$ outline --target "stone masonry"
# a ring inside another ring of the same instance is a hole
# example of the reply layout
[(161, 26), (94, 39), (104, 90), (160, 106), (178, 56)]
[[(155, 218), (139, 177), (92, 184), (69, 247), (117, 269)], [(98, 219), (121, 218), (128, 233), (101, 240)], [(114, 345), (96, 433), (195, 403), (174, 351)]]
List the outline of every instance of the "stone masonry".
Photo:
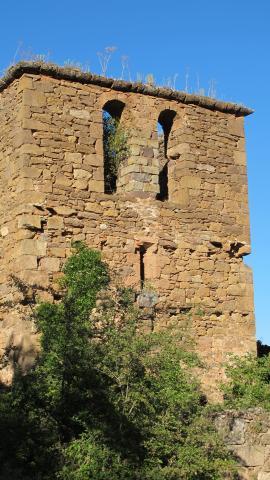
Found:
[[(8, 346), (19, 346), (22, 352), (27, 352), (22, 361), (28, 363), (36, 342), (26, 303), (17, 287), (19, 278), (39, 291), (39, 298), (53, 300), (61, 267), (70, 253), (71, 241), (81, 240), (91, 247), (102, 250), (102, 256), (128, 287), (133, 287), (138, 295), (138, 303), (146, 310), (145, 321), (157, 328), (176, 322), (187, 325), (195, 341), (197, 350), (211, 367), (211, 375), (207, 374), (208, 390), (222, 374), (221, 364), (229, 353), (242, 354), (255, 351), (252, 272), (243, 262), (243, 256), (250, 253), (249, 223), (245, 147), (243, 120), (252, 111), (244, 107), (171, 90), (99, 77), (73, 69), (44, 64), (23, 62), (11, 68), (0, 82), (0, 231), (0, 284), (1, 318), (0, 347), (2, 352)], [(106, 105), (121, 105), (121, 123), (129, 133), (129, 155), (119, 170), (116, 194), (104, 194), (103, 125), (102, 112)], [(167, 136), (166, 158), (168, 198), (159, 200), (161, 166), (165, 165), (157, 128), (158, 118), (163, 119)], [(7, 381), (11, 373), (7, 371), (2, 380)]]
[(239, 480), (270, 480), (270, 416), (269, 412), (259, 409), (249, 409), (245, 411), (228, 411), (217, 414), (214, 420), (216, 428), (227, 445), (233, 453), (235, 458), (240, 465), (239, 472)]

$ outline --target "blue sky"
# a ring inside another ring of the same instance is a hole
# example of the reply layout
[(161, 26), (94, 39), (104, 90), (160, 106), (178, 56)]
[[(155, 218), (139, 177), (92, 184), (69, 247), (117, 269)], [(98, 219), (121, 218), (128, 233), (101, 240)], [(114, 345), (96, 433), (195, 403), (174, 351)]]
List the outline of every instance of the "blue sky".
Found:
[(127, 56), (132, 79), (152, 72), (158, 83), (163, 83), (177, 75), (176, 88), (183, 89), (187, 86), (190, 92), (199, 88), (215, 90), (218, 98), (243, 103), (255, 109), (255, 114), (246, 119), (246, 130), (248, 161), (249, 193), (251, 216), (252, 256), (246, 257), (246, 263), (252, 266), (254, 272), (257, 338), (270, 345), (269, 308), (270, 256), (268, 250), (268, 240), (270, 236), (269, 208), (270, 204), (270, 167), (269, 156), (270, 62), (269, 58), (270, 42), (270, 0), (197, 0), (143, 1), (129, 2), (121, 0), (108, 1), (74, 0), (25, 0), (12, 2), (4, 2), (1, 6), (0, 53), (0, 71), (14, 61), (19, 59), (22, 53), (44, 54), (56, 63), (77, 62), (95, 72), (101, 73), (97, 53), (109, 46), (117, 46), (106, 74), (119, 77), (121, 73), (121, 57)]

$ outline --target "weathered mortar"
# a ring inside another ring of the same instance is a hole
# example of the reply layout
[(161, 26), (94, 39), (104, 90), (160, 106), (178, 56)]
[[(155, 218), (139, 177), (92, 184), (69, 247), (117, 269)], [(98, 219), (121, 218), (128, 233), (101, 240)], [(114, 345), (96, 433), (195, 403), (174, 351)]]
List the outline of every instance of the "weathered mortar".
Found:
[[(118, 272), (126, 284), (140, 291), (140, 253), (143, 246), (145, 283), (155, 289), (158, 299), (155, 309), (158, 328), (173, 321), (188, 322), (199, 352), (211, 366), (211, 375), (205, 380), (212, 385), (221, 373), (220, 365), (229, 353), (241, 354), (255, 350), (252, 273), (241, 258), (250, 251), (246, 167), (243, 116), (252, 112), (244, 107), (171, 91), (121, 82), (44, 64), (19, 64), (3, 79), (0, 96), (0, 181), (1, 203), (0, 212), (1, 246), (0, 295), (2, 302), (12, 302), (2, 306), (2, 328), (0, 343), (2, 350), (10, 342), (32, 344), (28, 334), (30, 322), (21, 320), (28, 310), (21, 302), (21, 297), (9, 278), (10, 273), (39, 288), (41, 297), (51, 298), (44, 290), (55, 282), (65, 258), (69, 255), (71, 240), (83, 240), (90, 246), (101, 249), (104, 258), (113, 270)], [(102, 108), (110, 99), (125, 103), (121, 121), (129, 130), (130, 156), (120, 170), (117, 194), (104, 194)], [(177, 114), (172, 126), (168, 148), (168, 181), (169, 197), (167, 201), (157, 201), (160, 158), (157, 122), (160, 112), (171, 109)]]

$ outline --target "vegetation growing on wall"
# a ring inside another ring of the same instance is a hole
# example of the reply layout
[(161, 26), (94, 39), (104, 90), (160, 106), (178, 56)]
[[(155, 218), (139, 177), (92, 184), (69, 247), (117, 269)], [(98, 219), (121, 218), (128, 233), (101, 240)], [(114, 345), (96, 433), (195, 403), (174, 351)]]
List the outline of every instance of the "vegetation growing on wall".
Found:
[(181, 337), (170, 330), (163, 333), (143, 333), (139, 326), (139, 318), (133, 303), (133, 291), (110, 286), (107, 266), (102, 261), (99, 253), (78, 243), (73, 254), (66, 262), (62, 284), (65, 290), (62, 300), (55, 304), (45, 303), (36, 308), (35, 321), (41, 337), (41, 349), (35, 364), (27, 374), (21, 372), (18, 363), (14, 363), (15, 376), (11, 388), (2, 388), (0, 398), (0, 479), (31, 480), (35, 479), (92, 480), (174, 480), (182, 478), (186, 480), (221, 480), (228, 474), (233, 479), (234, 464), (208, 418), (204, 399), (197, 382), (191, 374), (190, 368), (198, 364), (197, 358), (186, 350)]

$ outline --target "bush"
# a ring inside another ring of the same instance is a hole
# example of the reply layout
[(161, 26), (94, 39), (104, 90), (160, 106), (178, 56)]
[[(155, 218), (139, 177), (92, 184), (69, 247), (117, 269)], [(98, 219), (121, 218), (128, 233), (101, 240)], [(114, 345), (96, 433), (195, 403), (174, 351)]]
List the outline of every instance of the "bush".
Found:
[(35, 364), (29, 373), (24, 376), (17, 365), (12, 388), (1, 390), (0, 401), (1, 426), (0, 445), (0, 478), (23, 480), (38, 479), (51, 480), (57, 478), (63, 480), (135, 480), (222, 479), (228, 474), (234, 475), (234, 464), (208, 418), (204, 400), (197, 382), (190, 373), (190, 368), (199, 363), (196, 357), (185, 349), (180, 335), (168, 330), (163, 333), (142, 333), (131, 290), (110, 287), (107, 267), (101, 260), (99, 253), (77, 244), (73, 254), (66, 262), (62, 284), (65, 290), (62, 300), (56, 304), (45, 303), (37, 307), (35, 321), (41, 337), (41, 349)]
[(237, 357), (233, 358), (227, 368), (228, 382), (222, 386), (225, 402), (225, 407), (240, 409), (246, 408), (261, 407), (267, 410), (270, 410), (270, 355), (267, 355), (260, 358), (250, 354), (241, 358)]

